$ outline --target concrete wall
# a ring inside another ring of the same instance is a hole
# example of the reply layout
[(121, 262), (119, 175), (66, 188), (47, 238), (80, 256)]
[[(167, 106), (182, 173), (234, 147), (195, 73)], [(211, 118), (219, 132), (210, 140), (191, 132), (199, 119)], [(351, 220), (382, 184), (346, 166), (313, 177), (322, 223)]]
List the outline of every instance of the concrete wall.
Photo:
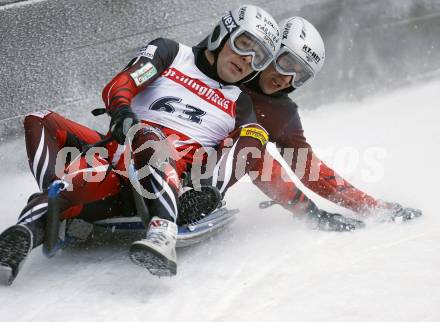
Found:
[[(42, 0), (20, 1), (0, 0), (0, 138), (6, 140), (12, 135), (19, 135), (22, 117), (28, 112), (46, 108), (51, 108), (82, 122), (102, 128), (107, 126), (108, 120), (104, 118), (93, 119), (89, 113), (92, 108), (101, 106), (100, 95), (103, 87), (130, 59), (137, 49), (149, 40), (159, 36), (169, 37), (187, 44), (194, 44), (207, 34), (225, 10), (236, 6), (243, 2), (228, 0), (220, 1), (146, 0)], [(322, 72), (313, 83), (298, 91), (294, 96), (304, 108), (315, 107), (323, 102), (355, 98), (440, 75), (440, 0), (373, 0), (369, 1), (325, 0), (306, 1), (270, 0), (265, 1), (246, 1), (261, 6), (272, 13), (278, 20), (294, 15), (304, 16), (317, 26), (322, 33), (327, 49), (326, 62)]]

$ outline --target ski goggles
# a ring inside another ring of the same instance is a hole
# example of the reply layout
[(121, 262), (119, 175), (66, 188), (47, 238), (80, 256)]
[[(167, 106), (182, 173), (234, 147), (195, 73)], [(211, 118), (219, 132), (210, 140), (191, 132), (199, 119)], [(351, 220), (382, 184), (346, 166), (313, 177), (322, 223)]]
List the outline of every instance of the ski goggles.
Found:
[(294, 88), (297, 88), (301, 86), (309, 80), (314, 77), (314, 73), (312, 69), (303, 59), (293, 52), (287, 47), (284, 45), (276, 55), (274, 61), (275, 68), (277, 72), (283, 75), (289, 75), (293, 76), (291, 83)]
[(273, 58), (271, 51), (267, 49), (263, 42), (249, 32), (243, 30), (243, 31), (232, 34), (229, 39), (229, 44), (233, 51), (240, 55), (245, 56), (251, 55), (252, 57), (251, 65), (253, 70), (258, 71), (262, 71), (269, 65)]

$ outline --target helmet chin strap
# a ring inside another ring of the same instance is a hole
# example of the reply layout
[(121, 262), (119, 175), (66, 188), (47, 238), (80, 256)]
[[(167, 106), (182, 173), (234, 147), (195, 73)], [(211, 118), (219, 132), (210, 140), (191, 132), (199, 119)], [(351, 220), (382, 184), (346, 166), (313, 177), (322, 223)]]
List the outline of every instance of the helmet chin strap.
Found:
[(246, 83), (251, 81), (255, 78), (260, 75), (260, 72), (258, 71), (253, 71), (253, 72), (244, 78), (240, 81), (240, 84)]

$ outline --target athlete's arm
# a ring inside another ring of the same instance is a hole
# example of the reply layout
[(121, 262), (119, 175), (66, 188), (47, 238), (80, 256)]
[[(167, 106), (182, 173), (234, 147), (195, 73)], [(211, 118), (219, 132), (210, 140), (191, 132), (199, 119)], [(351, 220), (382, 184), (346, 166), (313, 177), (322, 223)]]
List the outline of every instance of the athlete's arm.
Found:
[(139, 92), (148, 86), (158, 78), (165, 69), (171, 65), (179, 50), (179, 43), (168, 39), (159, 38), (150, 42), (148, 45), (141, 49), (137, 57), (135, 58), (119, 73), (106, 85), (102, 93), (102, 97), (107, 109), (111, 111), (124, 106), (129, 107), (132, 100)]
[(252, 99), (247, 94), (243, 93), (242, 92), (236, 102), (236, 128), (238, 128), (244, 125), (255, 123), (257, 123), (255, 112), (254, 112)]

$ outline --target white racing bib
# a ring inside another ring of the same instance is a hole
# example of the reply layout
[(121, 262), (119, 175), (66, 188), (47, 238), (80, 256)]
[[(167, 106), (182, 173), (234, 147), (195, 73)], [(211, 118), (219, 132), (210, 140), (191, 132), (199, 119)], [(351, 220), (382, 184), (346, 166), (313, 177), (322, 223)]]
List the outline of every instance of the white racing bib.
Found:
[(237, 86), (225, 86), (210, 78), (200, 71), (195, 64), (195, 58), (191, 48), (179, 43), (179, 51), (172, 64), (149, 86), (137, 95), (132, 102), (132, 108), (139, 118), (150, 121), (175, 130), (184, 134), (205, 146), (215, 146), (228, 136), (235, 127), (235, 118), (236, 102), (241, 92)]

